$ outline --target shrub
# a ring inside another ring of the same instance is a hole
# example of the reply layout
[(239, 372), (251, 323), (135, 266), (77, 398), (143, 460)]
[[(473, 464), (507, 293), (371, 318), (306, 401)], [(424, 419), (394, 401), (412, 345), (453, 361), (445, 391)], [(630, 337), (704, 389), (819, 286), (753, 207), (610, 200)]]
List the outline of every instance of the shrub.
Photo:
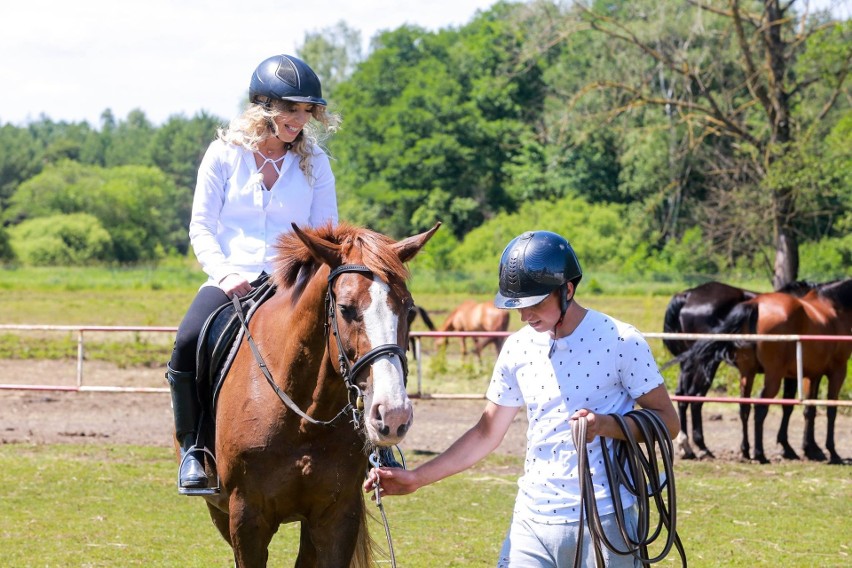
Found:
[(47, 266), (52, 265), (61, 266), (85, 264), (108, 260), (112, 252), (112, 242), (108, 233), (94, 216), (83, 212), (69, 215), (55, 215), (27, 220), (9, 230), (12, 248), (20, 261), (25, 265)]

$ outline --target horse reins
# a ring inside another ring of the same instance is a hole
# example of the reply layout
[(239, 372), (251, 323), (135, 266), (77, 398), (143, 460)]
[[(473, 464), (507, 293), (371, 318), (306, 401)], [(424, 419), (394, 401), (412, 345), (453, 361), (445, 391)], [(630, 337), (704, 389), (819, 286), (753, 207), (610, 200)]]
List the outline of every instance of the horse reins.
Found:
[[(581, 497), (578, 542), (574, 563), (575, 568), (582, 566), (582, 550), (585, 515), (598, 568), (604, 568), (602, 545), (619, 555), (632, 555), (645, 566), (662, 560), (674, 546), (679, 551), (683, 568), (687, 566), (686, 555), (676, 529), (676, 497), (673, 467), (673, 445), (666, 426), (655, 412), (642, 409), (629, 412), (625, 415), (611, 414), (624, 434), (625, 440), (612, 440), (615, 464), (608, 450), (605, 437), (600, 437), (608, 485), (611, 491), (617, 525), (628, 550), (621, 550), (606, 537), (598, 513), (586, 446), (587, 418), (581, 417), (572, 424), (572, 434), (578, 457), (579, 480)], [(619, 488), (622, 484), (636, 498), (639, 513), (636, 539), (629, 535), (624, 525), (624, 509)], [(664, 525), (667, 531), (666, 543), (660, 554), (653, 558), (649, 557), (648, 546), (658, 538)], [(633, 420), (639, 428), (645, 444), (647, 456), (627, 424), (627, 419)], [(651, 496), (658, 510), (658, 519), (656, 529), (649, 536)], [(660, 475), (657, 450), (665, 475)]]
[(351, 405), (348, 405), (330, 420), (326, 421), (317, 420), (308, 415), (303, 411), (297, 405), (275, 382), (250, 332), (238, 298), (235, 293), (231, 298), (233, 304), (244, 331), (247, 342), (261, 371), (269, 384), (282, 402), (289, 408), (304, 419), (314, 424), (321, 425), (329, 425), (336, 421), (339, 417), (347, 412)]

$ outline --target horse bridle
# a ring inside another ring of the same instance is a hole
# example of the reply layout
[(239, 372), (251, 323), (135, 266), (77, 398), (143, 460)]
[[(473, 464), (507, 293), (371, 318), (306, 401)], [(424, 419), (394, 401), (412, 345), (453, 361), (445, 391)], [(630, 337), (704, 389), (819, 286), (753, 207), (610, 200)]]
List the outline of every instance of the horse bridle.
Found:
[(360, 428), (363, 411), (363, 392), (354, 380), (363, 369), (371, 364), (377, 359), (384, 356), (397, 356), (401, 361), (403, 372), (403, 380), (407, 383), (408, 369), (405, 349), (395, 344), (383, 344), (372, 349), (353, 363), (345, 354), (345, 348), (340, 336), (336, 314), (336, 300), (333, 289), (334, 280), (342, 273), (353, 272), (373, 276), (374, 274), (369, 268), (363, 265), (346, 264), (337, 267), (330, 272), (328, 279), (328, 286), (325, 303), (327, 316), (325, 327), (326, 342), (330, 342), (329, 327), (336, 340), (341, 375), (347, 388), (348, 404), (332, 419), (325, 421), (314, 419), (303, 411), (275, 382), (249, 330), (237, 296), (233, 295), (231, 299), (244, 330), (246, 339), (264, 376), (279, 398), (285, 405), (308, 422), (318, 425), (331, 425), (341, 416), (350, 412), (356, 429)]
[(408, 369), (405, 349), (396, 344), (388, 343), (375, 347), (359, 358), (353, 363), (346, 354), (339, 330), (337, 319), (337, 304), (334, 292), (334, 283), (337, 277), (344, 273), (360, 273), (371, 277), (375, 275), (366, 265), (345, 264), (332, 269), (328, 277), (328, 287), (325, 301), (327, 318), (325, 328), (326, 341), (330, 343), (329, 328), (336, 341), (338, 353), (339, 371), (345, 382), (349, 398), (350, 405), (353, 409), (353, 419), (360, 420), (360, 414), (363, 410), (363, 394), (355, 379), (364, 368), (369, 366), (376, 360), (382, 357), (398, 357), (402, 366), (404, 383), (407, 385)]

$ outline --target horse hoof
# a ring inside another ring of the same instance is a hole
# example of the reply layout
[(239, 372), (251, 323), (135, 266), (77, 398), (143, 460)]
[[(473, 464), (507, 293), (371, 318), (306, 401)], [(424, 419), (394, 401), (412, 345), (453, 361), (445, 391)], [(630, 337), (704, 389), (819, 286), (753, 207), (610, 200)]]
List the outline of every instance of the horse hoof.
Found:
[(704, 460), (715, 459), (715, 455), (708, 449), (705, 448), (699, 452), (698, 459), (700, 460)]
[(805, 455), (809, 460), (814, 461), (826, 461), (827, 458), (824, 452), (819, 448), (815, 446), (812, 446), (805, 448)]
[(765, 455), (766, 454), (756, 454), (753, 459), (754, 462), (764, 465), (769, 464), (770, 462)]
[(782, 454), (783, 459), (790, 460), (799, 460), (800, 458), (796, 452), (790, 448), (785, 448)]

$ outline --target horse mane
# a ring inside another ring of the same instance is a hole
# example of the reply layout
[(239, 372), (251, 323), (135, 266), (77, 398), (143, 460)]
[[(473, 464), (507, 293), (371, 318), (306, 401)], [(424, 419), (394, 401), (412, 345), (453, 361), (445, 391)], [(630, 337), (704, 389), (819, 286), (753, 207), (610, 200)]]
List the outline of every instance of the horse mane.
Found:
[(818, 295), (827, 299), (837, 306), (847, 309), (852, 307), (852, 278), (840, 280), (836, 280), (824, 283), (815, 288)]
[(777, 290), (777, 292), (789, 294), (798, 297), (802, 297), (812, 290), (818, 290), (823, 284), (805, 280), (799, 280), (797, 281), (793, 281), (786, 284)]
[[(339, 246), (342, 263), (355, 262), (367, 266), (373, 273), (393, 287), (402, 286), (409, 276), (409, 271), (392, 247), (395, 241), (389, 237), (366, 228), (345, 223), (334, 226), (330, 222), (315, 228), (304, 228), (303, 232)], [(274, 246), (276, 257), (274, 264), (273, 280), (280, 288), (293, 288), (297, 294), (303, 290), (307, 283), (323, 264), (293, 231), (281, 235)]]

